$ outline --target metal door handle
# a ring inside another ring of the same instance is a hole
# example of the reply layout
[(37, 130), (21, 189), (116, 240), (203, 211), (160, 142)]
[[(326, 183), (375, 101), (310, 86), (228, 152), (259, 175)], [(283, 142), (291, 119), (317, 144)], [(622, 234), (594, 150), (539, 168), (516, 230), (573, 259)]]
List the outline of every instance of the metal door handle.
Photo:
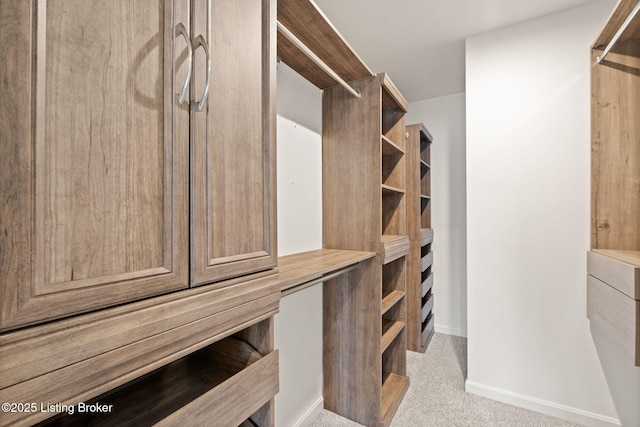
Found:
[(190, 38), (185, 27), (182, 23), (178, 23), (176, 27), (175, 34), (176, 37), (182, 35), (186, 41), (188, 53), (187, 58), (187, 75), (182, 88), (178, 96), (178, 103), (183, 104), (191, 78), (192, 73), (193, 57), (193, 51), (191, 43)]
[(197, 107), (198, 111), (202, 111), (205, 105), (207, 99), (210, 86), (211, 68), (211, 60), (209, 52), (209, 47), (206, 41), (202, 35), (198, 35), (194, 41), (194, 51), (201, 47), (204, 49), (206, 55), (207, 65), (207, 75), (206, 84), (202, 96), (201, 100), (198, 102)]

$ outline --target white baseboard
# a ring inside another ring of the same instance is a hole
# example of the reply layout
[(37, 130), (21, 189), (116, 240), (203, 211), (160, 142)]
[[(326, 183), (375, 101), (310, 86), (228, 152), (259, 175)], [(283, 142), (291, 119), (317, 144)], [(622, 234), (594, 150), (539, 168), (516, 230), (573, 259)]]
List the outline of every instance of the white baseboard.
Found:
[(519, 407), (591, 427), (606, 427), (621, 426), (622, 424), (620, 420), (598, 414), (524, 395), (467, 380), (465, 381), (465, 390), (470, 393), (485, 397)]
[(321, 395), (316, 402), (308, 409), (294, 425), (293, 427), (305, 427), (311, 424), (311, 423), (315, 418), (324, 408), (324, 401)]
[(435, 332), (438, 333), (455, 336), (467, 338), (467, 331), (465, 330), (453, 328), (444, 325), (440, 325), (436, 323), (434, 326)]

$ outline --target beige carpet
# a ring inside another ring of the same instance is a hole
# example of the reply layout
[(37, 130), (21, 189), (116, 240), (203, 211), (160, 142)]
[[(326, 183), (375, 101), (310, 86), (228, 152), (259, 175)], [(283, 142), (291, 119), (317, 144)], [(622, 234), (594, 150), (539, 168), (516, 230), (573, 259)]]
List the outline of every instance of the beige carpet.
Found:
[[(464, 383), (466, 376), (466, 339), (447, 335), (435, 334), (425, 354), (407, 352), (408, 373), (411, 379), (411, 385), (390, 427), (431, 427), (448, 426), (463, 427), (467, 426), (482, 427), (575, 427), (579, 425), (464, 392)], [(361, 425), (325, 410), (324, 410), (311, 422), (310, 427), (357, 427)]]

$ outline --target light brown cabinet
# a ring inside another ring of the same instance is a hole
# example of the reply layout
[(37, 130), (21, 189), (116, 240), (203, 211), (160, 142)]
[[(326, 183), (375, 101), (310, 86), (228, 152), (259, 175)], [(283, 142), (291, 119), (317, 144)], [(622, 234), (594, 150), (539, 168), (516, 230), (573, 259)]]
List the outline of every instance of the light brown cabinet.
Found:
[[(192, 114), (192, 213), (193, 217), (192, 240), (192, 265), (193, 283), (197, 285), (276, 267), (277, 261), (275, 222), (275, 23), (270, 21), (276, 13), (270, 9), (275, 2), (270, 0), (248, 0), (238, 1), (210, 0), (196, 2), (192, 34), (195, 39), (202, 34), (208, 42), (211, 64), (209, 95), (206, 106), (203, 111)], [(195, 49), (193, 96), (197, 102), (207, 83), (206, 60), (203, 49)]]
[(592, 326), (599, 329), (628, 356), (631, 363), (640, 366), (640, 195), (638, 191), (640, 179), (640, 129), (637, 118), (640, 111), (640, 76), (637, 71), (640, 66), (640, 20), (630, 14), (637, 12), (638, 0), (620, 0), (592, 48), (591, 92), (591, 250), (587, 256), (587, 314)]
[(0, 330), (6, 330), (199, 285), (267, 270), (278, 263), (275, 246), (274, 149), (275, 8), (269, 0), (230, 2), (215, 0), (189, 1), (64, 0), (31, 2), (8, 0), (0, 3), (0, 76), (2, 96), (0, 108), (0, 190), (4, 200), (0, 210)]
[[(0, 399), (5, 402), (54, 402), (71, 406), (108, 393), (134, 405), (114, 410), (114, 426), (143, 413), (168, 424), (200, 422), (213, 418), (240, 424), (249, 418), (260, 426), (273, 426), (273, 398), (278, 388), (278, 355), (273, 342), (273, 318), (279, 307), (275, 221), (275, 0), (136, 0), (39, 0), (1, 0), (0, 5), (0, 185), (0, 365)], [(55, 415), (55, 411), (3, 413), (0, 425), (29, 426)], [(132, 403), (127, 394), (146, 381), (156, 393)], [(209, 382), (184, 373), (205, 364), (210, 369)]]

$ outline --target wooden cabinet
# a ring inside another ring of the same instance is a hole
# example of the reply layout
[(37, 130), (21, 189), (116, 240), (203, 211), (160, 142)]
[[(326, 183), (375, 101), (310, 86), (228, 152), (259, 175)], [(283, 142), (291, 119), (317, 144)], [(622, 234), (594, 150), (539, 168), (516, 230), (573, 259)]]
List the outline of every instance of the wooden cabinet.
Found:
[[(123, 404), (113, 412), (115, 425), (136, 421), (140, 413), (166, 425), (201, 423), (210, 417), (237, 425), (249, 418), (260, 426), (273, 426), (273, 397), (278, 387), (278, 355), (273, 346), (273, 317), (279, 309), (280, 291), (276, 273), (275, 196), (275, 0), (169, 0), (1, 0), (0, 7), (0, 195), (0, 372), (0, 399), (4, 402), (31, 402), (73, 405), (107, 394)], [(48, 411), (3, 413), (0, 425), (29, 426), (53, 416), (59, 409)], [(146, 384), (155, 394), (143, 401), (136, 385)], [(193, 373), (207, 370), (206, 382)], [(57, 421), (83, 424), (83, 420)]]
[(362, 96), (357, 98), (340, 86), (326, 89), (323, 96), (323, 244), (325, 248), (376, 252), (376, 259), (362, 262), (360, 269), (325, 283), (324, 294), (325, 355), (324, 368), (324, 399), (326, 408), (367, 426), (388, 426), (410, 382), (406, 374), (406, 256), (409, 250), (409, 240), (406, 229), (405, 178), (405, 132), (404, 115), (408, 105), (387, 75), (382, 74), (350, 83)]
[[(193, 148), (192, 165), (193, 200), (192, 259), (193, 283), (197, 285), (275, 267), (277, 260), (275, 221), (275, 46), (275, 0), (249, 0), (237, 1), (213, 0), (196, 2), (192, 34), (195, 39), (202, 34), (207, 41), (212, 65), (208, 98), (203, 110), (192, 115)], [(197, 102), (206, 88), (207, 75), (204, 49), (195, 49), (193, 96)]]
[(178, 64), (186, 45), (182, 37), (173, 38), (174, 19), (189, 19), (185, 13), (173, 15), (163, 2), (94, 1), (74, 0), (28, 2), (9, 0), (0, 4), (0, 79), (3, 83), (0, 107), (0, 188), (4, 201), (1, 208), (0, 269), (1, 329), (6, 329), (188, 287), (188, 110), (175, 101), (174, 82), (186, 64)]
[[(637, 189), (640, 178), (640, 129), (637, 118), (640, 111), (640, 75), (636, 72), (640, 66), (640, 18), (630, 16), (636, 8), (638, 0), (621, 0), (594, 44), (592, 50), (591, 95), (591, 138), (591, 251), (588, 255), (588, 302), (587, 313), (592, 325), (602, 330), (616, 343), (626, 350), (634, 364), (640, 367), (640, 293), (637, 276), (640, 269), (640, 196)], [(619, 32), (622, 26), (627, 27)]]
[(424, 125), (420, 124), (407, 125), (407, 224), (410, 243), (410, 250), (407, 262), (407, 349), (424, 353), (434, 332), (434, 316), (432, 308), (434, 303), (433, 288), (433, 253), (431, 249), (434, 233), (431, 224), (431, 162), (430, 149), (433, 138)]
[(264, 0), (229, 2), (218, 0), (186, 1), (68, 0), (28, 2), (20, 0), (3, 0), (0, 5), (0, 80), (3, 86), (0, 107), (0, 191), (4, 199), (0, 212), (0, 330), (6, 330), (272, 268), (276, 265), (274, 171), (275, 2)]

